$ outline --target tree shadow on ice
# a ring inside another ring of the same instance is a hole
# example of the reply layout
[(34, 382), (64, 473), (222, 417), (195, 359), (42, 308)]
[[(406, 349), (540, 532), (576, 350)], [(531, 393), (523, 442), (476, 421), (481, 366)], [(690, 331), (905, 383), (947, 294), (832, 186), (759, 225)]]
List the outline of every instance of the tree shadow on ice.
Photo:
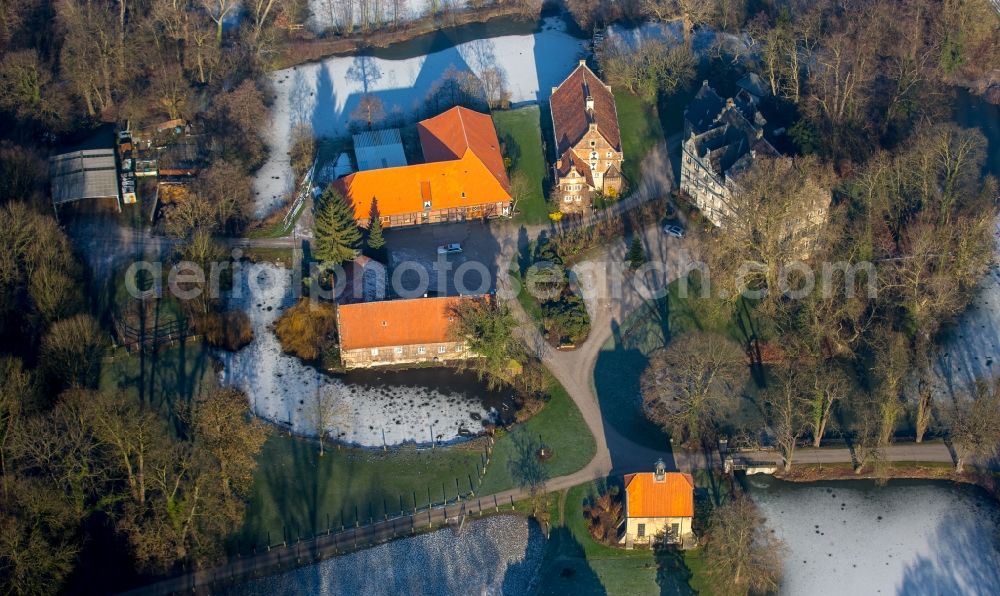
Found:
[[(934, 557), (921, 556), (906, 566), (897, 594), (909, 596), (935, 596), (943, 594), (1000, 594), (1000, 553), (995, 545), (997, 529), (995, 512), (993, 523), (984, 524), (979, 520), (951, 512), (941, 520), (929, 542), (934, 550)], [(994, 503), (986, 503), (983, 498), (976, 505), (983, 507), (994, 507)]]

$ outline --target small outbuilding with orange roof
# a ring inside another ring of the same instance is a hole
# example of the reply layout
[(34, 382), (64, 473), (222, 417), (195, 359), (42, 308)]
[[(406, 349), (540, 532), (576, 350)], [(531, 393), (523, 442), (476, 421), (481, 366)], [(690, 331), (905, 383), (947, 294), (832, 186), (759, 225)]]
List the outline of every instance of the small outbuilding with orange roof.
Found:
[(419, 122), (417, 128), (425, 163), (358, 171), (334, 182), (335, 187), (352, 204), (358, 224), (367, 228), (372, 202), (376, 200), (383, 227), (391, 227), (484, 218), (509, 215), (511, 202), (510, 186), (494, 124), (490, 116), (462, 107), (455, 107), (435, 117)]
[(659, 540), (675, 543), (687, 542), (693, 535), (691, 526), (694, 514), (694, 480), (690, 474), (666, 471), (664, 461), (658, 460), (654, 472), (629, 474), (624, 477), (625, 495), (625, 532), (621, 539), (628, 547), (634, 544), (647, 544)]

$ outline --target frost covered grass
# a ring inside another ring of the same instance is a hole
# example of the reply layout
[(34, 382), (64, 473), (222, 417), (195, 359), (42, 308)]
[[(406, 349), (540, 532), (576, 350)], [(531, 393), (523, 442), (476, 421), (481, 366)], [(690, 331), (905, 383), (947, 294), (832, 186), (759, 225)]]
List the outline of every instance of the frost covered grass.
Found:
[(520, 516), (494, 516), (470, 522), (460, 531), (449, 528), (388, 543), (278, 575), (254, 580), (237, 588), (235, 593), (246, 594), (306, 593), (343, 594), (434, 594), (447, 595), (486, 594), (525, 594), (540, 562), (546, 541), (537, 525)]
[[(945, 396), (941, 399), (950, 400), (953, 395), (959, 394), (977, 379), (990, 379), (1000, 377), (1000, 266), (993, 266), (982, 280), (976, 297), (947, 334), (941, 344), (937, 366), (939, 381), (937, 390)], [(994, 233), (997, 244), (995, 254), (1000, 254), (1000, 221)]]

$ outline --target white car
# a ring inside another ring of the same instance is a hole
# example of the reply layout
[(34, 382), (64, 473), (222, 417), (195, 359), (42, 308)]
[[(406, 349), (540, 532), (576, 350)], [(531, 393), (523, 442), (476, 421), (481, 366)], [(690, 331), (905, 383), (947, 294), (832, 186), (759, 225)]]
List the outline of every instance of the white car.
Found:
[(685, 234), (683, 229), (676, 225), (667, 224), (663, 228), (664, 233), (677, 238), (683, 238)]
[(437, 247), (437, 253), (440, 255), (458, 254), (463, 252), (462, 246), (458, 243), (452, 243)]

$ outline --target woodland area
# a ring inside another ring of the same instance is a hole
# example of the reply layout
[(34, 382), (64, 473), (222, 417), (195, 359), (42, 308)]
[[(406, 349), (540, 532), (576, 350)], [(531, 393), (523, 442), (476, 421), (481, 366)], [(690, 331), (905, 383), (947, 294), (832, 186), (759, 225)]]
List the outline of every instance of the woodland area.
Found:
[[(979, 130), (962, 128), (950, 122), (954, 78), (983, 76), (1000, 54), (1000, 20), (989, 2), (900, 1), (790, 4), (758, 12), (744, 22), (758, 57), (719, 56), (746, 63), (768, 84), (777, 108), (798, 115), (789, 133), (797, 154), (781, 159), (758, 159), (739, 178), (725, 232), (695, 225), (691, 235), (708, 269), (691, 274), (692, 303), (704, 320), (731, 321), (744, 327), (740, 344), (712, 329), (680, 336), (654, 355), (642, 381), (646, 415), (692, 447), (711, 439), (721, 426), (755, 443), (763, 428), (743, 428), (731, 418), (742, 396), (749, 397), (761, 413), (771, 441), (791, 468), (795, 447), (808, 437), (816, 447), (833, 431), (856, 449), (858, 467), (888, 474), (882, 453), (898, 432), (922, 441), (929, 432), (949, 437), (964, 455), (988, 455), (1000, 440), (1000, 412), (989, 411), (989, 423), (969, 430), (970, 410), (986, 412), (979, 402), (993, 400), (997, 389), (990, 383), (958, 390), (961, 395), (941, 399), (934, 366), (941, 334), (971, 302), (980, 281), (993, 265), (998, 180), (987, 172), (987, 141)], [(673, 2), (670, 14), (723, 28), (722, 11), (687, 15), (685, 2)], [(822, 226), (808, 225), (816, 206), (801, 197), (819, 196), (824, 189), (834, 200)], [(620, 61), (621, 52), (604, 54)]]
[[(309, 35), (299, 27), (308, 17), (306, 0), (0, 0), (0, 282), (0, 587), (7, 594), (126, 588), (146, 578), (217, 561), (241, 520), (266, 428), (250, 416), (246, 396), (231, 390), (210, 390), (168, 408), (125, 394), (97, 390), (110, 329), (97, 297), (87, 292), (90, 273), (51, 214), (46, 157), (89, 136), (102, 123), (132, 123), (136, 128), (181, 117), (202, 131), (209, 164), (192, 185), (191, 199), (168, 214), (164, 231), (177, 239), (175, 259), (202, 263), (229, 257), (214, 235), (242, 233), (253, 224), (251, 174), (267, 157), (262, 135), (271, 91), (261, 81), (288, 43)], [(766, 377), (761, 403), (790, 467), (796, 442), (810, 435), (818, 445), (835, 416), (847, 421), (840, 431), (857, 438), (866, 465), (885, 466), (878, 454), (906, 418), (920, 438), (937, 425), (947, 426), (964, 458), (995, 444), (997, 388), (986, 383), (971, 389), (970, 407), (934, 402), (928, 379), (941, 328), (964, 309), (991, 261), (997, 181), (982, 174), (987, 147), (981, 134), (945, 123), (953, 83), (980, 80), (1000, 61), (1000, 24), (988, 0), (849, 0), (841, 3), (755, 0), (567, 0), (567, 7), (584, 30), (619, 19), (681, 19), (687, 41), (701, 24), (729, 32), (749, 31), (756, 68), (780, 104), (799, 118), (790, 135), (798, 148), (793, 175), (774, 176), (776, 165), (763, 162), (747, 181), (778, 181), (773, 187), (747, 183), (736, 233), (696, 237), (712, 267), (715, 287), (743, 260), (779, 263), (801, 248), (788, 242), (780, 224), (798, 217), (794, 185), (821, 184), (835, 196), (829, 222), (812, 247), (810, 262), (872, 263), (854, 277), (834, 275), (835, 292), (825, 296), (818, 286), (795, 301), (775, 291), (752, 303), (709, 297), (696, 307), (726, 319), (750, 307), (762, 341), (750, 344)], [(744, 348), (707, 331), (670, 343), (646, 374), (643, 393), (650, 416), (692, 442), (711, 436), (750, 374), (730, 361), (745, 356)], [(460, 313), (460, 333), (483, 358), (468, 364), (492, 382), (522, 383), (525, 393), (538, 393), (545, 382), (543, 371), (511, 332), (516, 322), (504, 306), (488, 304)], [(690, 49), (652, 46), (631, 53), (610, 46), (598, 52), (603, 72), (613, 84), (653, 98), (688, 85), (696, 72)], [(341, 32), (398, 26), (406, 0), (320, 2), (341, 17)], [(224, 320), (218, 304), (204, 298), (184, 306), (195, 327), (213, 345), (233, 347), (250, 341), (246, 322)], [(442, 108), (473, 99), (495, 107), (507, 103), (502, 81), (486, 77), (475, 90), (455, 72), (429, 91)], [(352, 229), (323, 246), (335, 259), (382, 243)], [(320, 227), (338, 228), (337, 199), (321, 199)], [(317, 358), (332, 331), (303, 346), (301, 357)], [(779, 280), (769, 268), (750, 283), (772, 290)], [(371, 126), (380, 107), (369, 103), (361, 123)], [(844, 291), (873, 281), (878, 293)], [(667, 379), (662, 366), (684, 361)], [(782, 345), (780, 358), (764, 348)], [(677, 374), (699, 375), (693, 384)]]
[[(267, 90), (256, 82), (287, 36), (287, 26), (303, 6), (290, 2), (136, 0), (118, 2), (25, 0), (0, 2), (0, 110), (5, 124), (0, 146), (0, 348), (0, 582), (5, 593), (47, 593), (85, 590), (96, 583), (110, 589), (129, 587), (139, 577), (157, 575), (218, 560), (230, 535), (241, 527), (247, 491), (268, 429), (250, 417), (246, 397), (232, 390), (210, 390), (162, 408), (125, 393), (103, 393), (97, 389), (110, 328), (97, 296), (87, 295), (90, 274), (55, 221), (48, 200), (47, 155), (90, 136), (101, 122), (129, 122), (138, 127), (181, 117), (204, 131), (211, 163), (192, 185), (191, 200), (169, 214), (165, 231), (179, 239), (176, 257), (203, 263), (224, 255), (213, 234), (241, 232), (251, 221), (250, 173), (267, 156), (260, 129), (267, 122)], [(187, 316), (211, 344), (233, 346), (249, 341), (249, 329), (205, 298), (184, 304)], [(227, 17), (238, 8), (243, 12), (236, 27), (227, 26)]]

